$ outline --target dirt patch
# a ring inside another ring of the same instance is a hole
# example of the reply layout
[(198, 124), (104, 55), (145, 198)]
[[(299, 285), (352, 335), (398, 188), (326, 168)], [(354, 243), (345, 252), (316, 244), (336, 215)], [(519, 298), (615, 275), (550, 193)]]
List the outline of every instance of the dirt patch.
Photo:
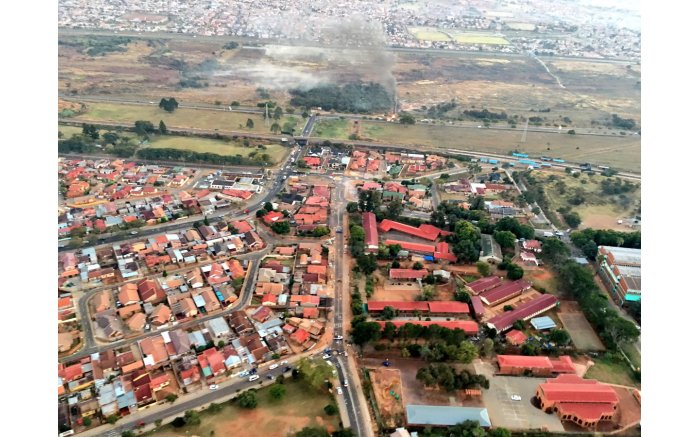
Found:
[(414, 301), (416, 297), (420, 294), (420, 287), (415, 283), (403, 283), (400, 285), (391, 285), (387, 284), (383, 285), (375, 285), (375, 290), (371, 300), (378, 301), (403, 301), (405, 302)]
[(370, 373), (370, 378), (372, 382), (374, 394), (385, 426), (392, 428), (403, 423), (403, 396), (401, 380), (401, 371), (397, 369), (378, 368)]

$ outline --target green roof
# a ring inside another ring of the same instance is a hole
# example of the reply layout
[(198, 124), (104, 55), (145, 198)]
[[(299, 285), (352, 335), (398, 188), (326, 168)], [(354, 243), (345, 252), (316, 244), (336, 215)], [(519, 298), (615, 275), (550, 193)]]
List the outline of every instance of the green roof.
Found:
[(391, 165), (393, 166), (389, 169), (389, 173), (392, 174), (397, 174), (397, 175), (401, 172), (402, 166), (398, 165)]
[(427, 190), (427, 188), (425, 185), (419, 184), (415, 184), (413, 185), (409, 185), (406, 187), (410, 190)]
[(389, 191), (383, 191), (382, 196), (383, 198), (387, 198), (389, 197), (403, 199), (404, 195), (405, 194), (397, 192)]

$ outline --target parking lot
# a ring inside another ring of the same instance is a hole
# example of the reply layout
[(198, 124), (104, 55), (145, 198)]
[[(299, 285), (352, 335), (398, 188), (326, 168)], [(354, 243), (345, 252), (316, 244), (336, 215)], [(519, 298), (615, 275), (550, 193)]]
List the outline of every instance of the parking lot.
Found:
[[(474, 363), (478, 373), (486, 375), (490, 381), (490, 388), (483, 391), (483, 401), (488, 411), (491, 421), (495, 427), (501, 427), (524, 430), (531, 429), (546, 430), (551, 432), (564, 431), (562, 424), (555, 414), (547, 414), (533, 405), (530, 400), (534, 397), (538, 385), (546, 380), (542, 378), (499, 376), (493, 376), (493, 367), (489, 364)], [(511, 400), (511, 395), (517, 395), (521, 397), (520, 401)]]

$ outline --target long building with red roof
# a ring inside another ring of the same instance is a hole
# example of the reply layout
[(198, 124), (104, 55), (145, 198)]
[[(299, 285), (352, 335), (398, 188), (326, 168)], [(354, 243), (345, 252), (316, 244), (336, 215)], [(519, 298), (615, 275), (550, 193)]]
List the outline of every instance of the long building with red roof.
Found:
[(389, 239), (383, 243), (387, 246), (398, 244), (402, 249), (414, 252), (429, 254), (434, 253), (436, 249), (434, 245), (427, 244), (415, 243), (399, 240), (393, 240)]
[(494, 288), (479, 295), (479, 297), (486, 305), (491, 306), (504, 302), (517, 296), (523, 292), (531, 288), (531, 284), (527, 281), (521, 279), (513, 282), (506, 282)]
[(612, 387), (594, 380), (583, 379), (574, 374), (565, 374), (553, 379), (549, 379), (538, 387), (535, 395), (538, 406), (547, 413), (556, 412), (560, 419), (573, 422), (582, 427), (589, 428), (596, 426), (601, 421), (611, 421), (616, 413), (620, 398)]
[(466, 286), (473, 295), (478, 295), (497, 286), (501, 283), (501, 278), (497, 276), (490, 276), (488, 277), (484, 277), (472, 282), (466, 284)]
[(412, 269), (408, 269), (392, 268), (389, 272), (390, 279), (394, 280), (399, 279), (424, 279), (428, 275), (428, 271), (425, 269), (416, 270)]
[(460, 314), (465, 315), (470, 313), (469, 307), (467, 303), (452, 301), (432, 301), (428, 302), (429, 312), (432, 314), (442, 314), (451, 315)]
[(374, 213), (370, 212), (364, 212), (362, 216), (364, 232), (365, 232), (365, 244), (367, 252), (377, 252), (378, 248), (378, 233), (377, 228), (376, 217)]
[(432, 225), (426, 224), (421, 224), (418, 228), (391, 220), (385, 219), (378, 225), (378, 229), (382, 232), (388, 232), (392, 230), (400, 232), (420, 238), (432, 241), (434, 241), (441, 235), (449, 235), (451, 232), (444, 231)]
[(511, 328), (516, 321), (521, 320), (525, 321), (554, 307), (558, 304), (558, 300), (555, 296), (547, 294), (543, 294), (528, 302), (517, 306), (514, 310), (505, 312), (488, 320), (487, 327), (494, 329), (499, 333)]
[(506, 375), (521, 375), (528, 373), (534, 376), (549, 376), (556, 374), (575, 373), (575, 368), (571, 359), (569, 356), (562, 356), (557, 359), (544, 356), (499, 355), (497, 357), (500, 373)]
[[(472, 321), (408, 321), (390, 321), (398, 328), (409, 323), (420, 326), (426, 326), (437, 325), (449, 329), (460, 329), (471, 335), (477, 334), (479, 328), (477, 323)], [(383, 329), (387, 322), (383, 321), (377, 321)]]

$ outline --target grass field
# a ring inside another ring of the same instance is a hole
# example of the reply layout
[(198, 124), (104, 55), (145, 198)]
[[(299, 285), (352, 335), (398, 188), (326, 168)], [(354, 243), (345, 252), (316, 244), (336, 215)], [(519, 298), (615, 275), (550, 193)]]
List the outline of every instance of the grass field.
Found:
[(315, 123), (313, 128), (312, 135), (316, 137), (332, 139), (347, 139), (349, 132), (349, 125), (348, 120), (338, 119), (331, 120), (321, 120)]
[[(370, 121), (361, 121), (361, 130), (363, 137), (371, 140), (401, 145), (425, 145), (443, 149), (448, 148), (507, 154), (517, 147), (523, 153), (554, 156), (573, 162), (590, 162), (597, 165), (607, 165), (615, 169), (637, 171), (641, 171), (641, 144), (638, 136), (618, 136), (572, 135), (541, 132), (528, 132), (525, 144), (520, 144), (522, 130), (503, 130), (422, 124), (408, 125)], [(333, 127), (322, 129), (320, 134), (315, 127), (313, 137), (346, 139), (349, 133), (347, 122), (340, 120), (334, 122)]]
[(246, 157), (252, 152), (256, 151), (260, 154), (267, 153), (272, 159), (272, 163), (277, 163), (281, 161), (290, 149), (276, 144), (265, 145), (266, 149), (261, 149), (254, 147), (245, 147), (233, 141), (229, 142), (221, 140), (194, 137), (172, 136), (153, 136), (149, 144), (142, 146), (152, 148), (170, 148), (188, 150), (203, 153), (213, 153), (221, 155), (239, 155)]
[[(269, 127), (265, 125), (264, 119), (261, 115), (212, 110), (181, 108), (169, 113), (155, 106), (136, 105), (130, 104), (98, 103), (88, 103), (86, 113), (76, 116), (75, 120), (98, 121), (107, 121), (133, 123), (138, 120), (149, 120), (157, 126), (162, 119), (169, 128), (193, 128), (213, 130), (217, 129), (224, 130), (236, 130), (260, 133), (270, 133)], [(254, 126), (251, 130), (245, 127), (248, 118), (254, 122)]]
[[(618, 196), (602, 195), (601, 182), (607, 178), (600, 175), (589, 176), (583, 175), (577, 178), (560, 172), (537, 171), (532, 174), (544, 186), (545, 192), (550, 204), (551, 211), (555, 211), (561, 207), (569, 206), (582, 217), (580, 228), (614, 229), (624, 231), (631, 231), (626, 226), (617, 224), (618, 219), (628, 218), (635, 215), (640, 201), (641, 189), (625, 194), (629, 199), (629, 206), (622, 206)], [(578, 194), (582, 195), (584, 202), (580, 205), (572, 205), (567, 201)], [(564, 188), (561, 192), (558, 185)]]
[(626, 363), (611, 360), (602, 358), (603, 359), (594, 359), (595, 365), (590, 368), (585, 375), (585, 379), (595, 379), (601, 382), (629, 386), (640, 387), (640, 384), (632, 379), (630, 375), (631, 371)]
[(409, 32), (415, 37), (420, 40), (431, 41), (449, 41), (451, 40), (450, 36), (443, 32), (433, 28), (428, 28), (417, 27), (413, 28), (409, 28)]
[(450, 34), (456, 42), (463, 44), (476, 44), (499, 45), (508, 45), (510, 44), (506, 39), (502, 37), (483, 34), (465, 33), (461, 33), (451, 32)]
[(264, 388), (257, 392), (258, 407), (252, 410), (246, 410), (225, 401), (223, 410), (214, 415), (206, 414), (201, 414), (201, 424), (197, 426), (188, 426), (177, 429), (169, 425), (165, 425), (149, 435), (167, 437), (202, 436), (244, 436), (255, 435), (269, 437), (285, 437), (293, 434), (306, 426), (322, 426), (332, 430), (338, 429), (339, 416), (329, 416), (324, 413), (323, 407), (333, 402), (331, 396), (313, 391), (304, 383), (286, 379), (284, 386), (287, 392), (281, 401), (270, 401), (268, 393), (270, 388)]

